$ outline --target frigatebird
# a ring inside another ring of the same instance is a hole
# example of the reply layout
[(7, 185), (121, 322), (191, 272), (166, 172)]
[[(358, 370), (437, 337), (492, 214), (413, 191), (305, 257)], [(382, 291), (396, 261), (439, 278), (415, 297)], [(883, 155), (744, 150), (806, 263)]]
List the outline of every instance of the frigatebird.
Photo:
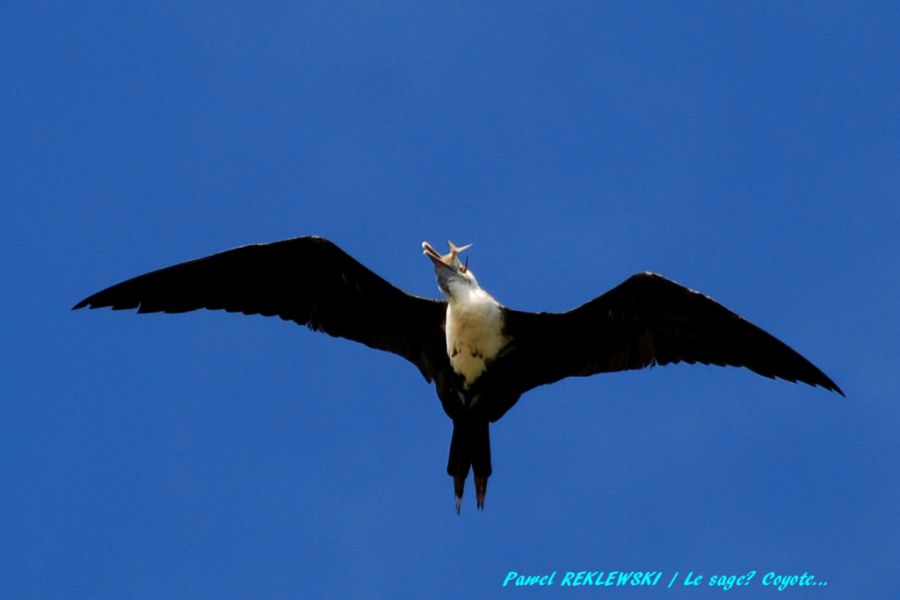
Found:
[(472, 271), (458, 257), (469, 246), (455, 247), (442, 256), (427, 242), (422, 243), (423, 253), (432, 261), (443, 301), (408, 294), (384, 280), (324, 237), (301, 237), (264, 244), (247, 245), (140, 275), (87, 297), (72, 308), (137, 309), (137, 313), (177, 313), (205, 309), (273, 316), (400, 355), (414, 364), (428, 382), (433, 382), (445, 413), (453, 423), (447, 471), (453, 478), (457, 513), (469, 472), (473, 472), (477, 508), (483, 509), (491, 463), (489, 425), (502, 417), (527, 390), (568, 377), (636, 369), (679, 362), (745, 367), (766, 377), (819, 386), (843, 395), (842, 390), (816, 366), (778, 339), (708, 297), (654, 273), (640, 272), (597, 298), (565, 313), (525, 312), (507, 308), (480, 287)]

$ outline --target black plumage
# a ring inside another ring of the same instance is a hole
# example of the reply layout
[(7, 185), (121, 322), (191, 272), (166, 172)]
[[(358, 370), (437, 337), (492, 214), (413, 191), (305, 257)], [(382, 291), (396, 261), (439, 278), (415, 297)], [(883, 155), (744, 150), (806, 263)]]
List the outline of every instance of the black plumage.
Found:
[[(475, 381), (468, 381), (451, 365), (445, 323), (449, 303), (407, 294), (369, 270), (330, 241), (317, 237), (303, 237), (266, 244), (248, 245), (144, 274), (90, 295), (72, 308), (136, 309), (140, 313), (177, 313), (205, 309), (273, 316), (400, 355), (413, 363), (427, 380), (433, 382), (444, 409), (455, 424), (447, 470), (454, 478), (457, 508), (470, 467), (475, 470), (476, 500), (481, 508), (491, 470), (489, 424), (502, 417), (527, 390), (571, 376), (583, 376), (680, 362), (743, 367), (767, 377), (805, 383), (843, 394), (839, 387), (817, 367), (773, 336), (704, 295), (653, 273), (640, 273), (588, 303), (564, 313), (529, 313), (501, 307), (503, 346), (495, 356), (485, 357), (487, 366)], [(457, 250), (441, 258), (425, 243), (440, 278), (445, 267), (481, 290), (456, 258)]]
[(248, 245), (164, 268), (121, 282), (88, 297), (76, 304), (72, 309), (109, 307), (114, 310), (137, 309), (138, 313), (181, 313), (200, 309), (221, 310), (249, 315), (276, 316), (333, 336), (347, 338), (377, 349), (393, 352), (413, 362), (430, 381), (435, 359), (443, 353), (442, 325), (446, 303), (407, 294), (375, 274), (327, 239), (316, 237), (302, 237), (272, 243)]

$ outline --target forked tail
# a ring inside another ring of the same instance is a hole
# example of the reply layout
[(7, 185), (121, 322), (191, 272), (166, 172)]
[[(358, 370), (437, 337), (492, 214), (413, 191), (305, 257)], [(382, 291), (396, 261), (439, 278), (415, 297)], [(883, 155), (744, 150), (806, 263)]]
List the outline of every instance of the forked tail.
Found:
[(489, 424), (488, 420), (472, 419), (454, 420), (447, 471), (454, 479), (454, 489), (457, 513), (461, 511), (461, 501), (466, 481), (470, 468), (474, 473), (476, 500), (477, 509), (483, 509), (488, 477), (492, 474), (489, 432)]

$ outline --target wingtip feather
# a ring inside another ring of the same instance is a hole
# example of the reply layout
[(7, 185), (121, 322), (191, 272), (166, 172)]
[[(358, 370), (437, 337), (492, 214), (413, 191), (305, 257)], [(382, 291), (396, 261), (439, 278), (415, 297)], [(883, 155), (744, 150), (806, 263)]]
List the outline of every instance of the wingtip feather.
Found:
[(846, 394), (843, 391), (837, 384), (830, 380), (829, 379), (828, 385), (823, 385), (824, 389), (831, 391), (836, 392), (842, 396), (842, 397), (846, 398)]

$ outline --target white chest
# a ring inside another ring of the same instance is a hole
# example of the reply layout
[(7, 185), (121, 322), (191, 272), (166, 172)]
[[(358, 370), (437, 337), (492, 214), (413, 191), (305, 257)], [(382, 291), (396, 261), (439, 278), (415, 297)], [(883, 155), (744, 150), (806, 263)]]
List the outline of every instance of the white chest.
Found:
[(448, 356), (454, 371), (463, 376), (467, 386), (473, 383), (484, 371), (488, 363), (498, 355), (507, 341), (502, 334), (503, 324), (502, 312), (498, 303), (484, 291), (476, 290), (464, 298), (451, 301), (448, 305), (445, 326)]

